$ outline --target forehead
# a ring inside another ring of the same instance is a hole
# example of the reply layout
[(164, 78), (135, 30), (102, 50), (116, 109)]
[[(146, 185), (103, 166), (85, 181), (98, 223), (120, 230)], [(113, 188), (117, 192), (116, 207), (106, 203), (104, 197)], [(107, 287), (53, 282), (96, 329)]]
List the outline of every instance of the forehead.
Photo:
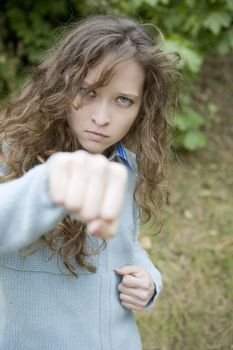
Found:
[[(112, 77), (107, 85), (117, 85), (115, 86), (121, 85), (125, 88), (129, 87), (130, 88), (134, 87), (135, 89), (140, 88), (144, 81), (145, 77), (145, 73), (143, 68), (135, 59), (131, 58), (123, 61), (119, 63), (113, 68)], [(101, 60), (94, 66), (88, 69), (88, 71), (84, 81), (86, 83), (89, 85), (96, 83), (100, 79), (101, 75), (109, 65), (109, 57), (107, 56)]]

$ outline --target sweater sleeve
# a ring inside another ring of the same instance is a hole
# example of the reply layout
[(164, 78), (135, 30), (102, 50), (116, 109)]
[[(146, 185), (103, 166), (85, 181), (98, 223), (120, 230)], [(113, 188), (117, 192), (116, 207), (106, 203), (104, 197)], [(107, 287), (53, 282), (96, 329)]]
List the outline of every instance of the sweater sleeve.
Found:
[[(20, 178), (4, 183), (0, 183), (0, 253), (4, 254), (24, 247), (31, 243), (47, 232), (55, 227), (63, 218), (66, 214), (65, 209), (52, 203), (48, 190), (48, 164), (46, 163), (41, 165), (36, 166)], [(0, 170), (4, 170), (2, 166)]]
[(147, 305), (146, 308), (150, 307), (155, 304), (155, 303), (162, 288), (162, 279), (160, 271), (157, 269), (151, 260), (148, 254), (141, 246), (138, 239), (139, 233), (139, 210), (135, 202), (134, 205), (134, 225), (135, 229), (134, 242), (134, 252), (135, 250), (134, 259), (134, 264), (138, 266), (143, 267), (151, 276), (154, 282), (155, 286), (155, 292), (153, 296)]
[[(134, 233), (134, 265), (139, 266), (145, 269), (151, 276), (154, 282), (155, 286), (155, 292), (151, 299), (147, 305), (146, 308), (152, 307), (157, 299), (162, 288), (162, 279), (160, 271), (156, 267), (151, 260), (149, 256), (145, 250), (141, 246), (139, 240), (139, 209), (135, 201), (133, 199), (133, 211)], [(138, 167), (136, 158), (135, 154), (126, 149), (127, 159), (129, 160), (132, 170), (133, 171), (129, 173), (129, 177), (132, 181), (132, 194), (134, 191), (138, 175)]]

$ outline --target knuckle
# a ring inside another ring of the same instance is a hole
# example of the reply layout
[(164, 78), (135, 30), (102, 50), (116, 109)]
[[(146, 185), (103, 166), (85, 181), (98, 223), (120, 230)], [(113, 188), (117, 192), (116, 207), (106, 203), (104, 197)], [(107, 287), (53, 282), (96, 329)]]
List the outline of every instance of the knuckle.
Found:
[(111, 162), (109, 166), (109, 170), (111, 174), (111, 176), (113, 176), (117, 178), (119, 178), (123, 181), (126, 181), (128, 176), (127, 171), (125, 166), (119, 163), (113, 162)]
[(122, 293), (120, 293), (119, 296), (120, 300), (122, 300), (123, 302), (124, 298), (124, 297)]
[(73, 212), (78, 211), (80, 209), (78, 205), (73, 201), (65, 199), (64, 204), (65, 207), (68, 211)]
[(122, 284), (121, 289), (121, 293), (126, 294), (126, 290), (124, 286)]
[(88, 158), (88, 153), (86, 151), (81, 150), (74, 152), (72, 155), (72, 164), (75, 166), (80, 166), (80, 164), (83, 164)]
[(137, 305), (142, 308), (145, 306), (146, 302), (142, 300), (141, 301), (137, 301)]
[(144, 288), (147, 290), (151, 289), (150, 288), (150, 280), (149, 282), (148, 280), (144, 282)]
[(121, 301), (122, 307), (123, 305), (126, 309), (127, 307), (127, 303), (126, 303), (123, 301)]
[(69, 154), (70, 153), (61, 152), (59, 152), (51, 156), (50, 163), (51, 164), (50, 168), (61, 168), (65, 166), (69, 160), (70, 159)]
[(89, 153), (87, 151), (83, 150), (78, 150), (74, 152), (73, 151), (73, 155), (76, 157), (83, 158), (85, 158), (89, 156)]
[(127, 276), (124, 276), (122, 282), (124, 286), (127, 286), (129, 284), (130, 280), (131, 279)]
[(141, 298), (144, 302), (145, 301), (148, 299), (148, 292), (144, 292), (142, 293), (141, 294)]
[(118, 287), (118, 291), (122, 292), (122, 284), (119, 284)]
[(75, 174), (76, 172), (76, 170), (80, 169), (83, 163), (83, 161), (81, 159), (77, 158), (73, 158), (70, 163), (70, 168), (69, 177), (71, 174)]
[(105, 164), (109, 162), (108, 161), (106, 157), (104, 155), (100, 154), (97, 154), (92, 157), (97, 161), (101, 163), (101, 162)]
[(84, 206), (80, 206), (80, 209), (78, 206), (77, 208), (80, 220), (85, 221), (83, 222), (88, 222), (94, 219), (94, 217), (92, 217), (91, 213), (87, 212), (89, 211), (84, 208), (82, 207)]
[(93, 155), (92, 167), (92, 169), (93, 167), (95, 171), (102, 171), (106, 170), (108, 163), (108, 161), (105, 156), (101, 155), (95, 155), (94, 157)]

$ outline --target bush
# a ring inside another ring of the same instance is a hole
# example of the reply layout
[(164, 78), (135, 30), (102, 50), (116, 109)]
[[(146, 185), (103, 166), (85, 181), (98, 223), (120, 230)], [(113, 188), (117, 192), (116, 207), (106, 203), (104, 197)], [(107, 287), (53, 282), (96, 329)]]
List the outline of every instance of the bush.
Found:
[[(156, 25), (166, 34), (164, 49), (169, 52), (174, 51), (181, 55), (180, 68), (187, 79), (194, 79), (201, 70), (202, 64), (206, 56), (215, 51), (221, 54), (225, 54), (233, 48), (233, 2), (229, 0), (209, 0), (205, 1), (193, 0), (94, 0), (58, 0), (54, 1), (38, 0), (7, 0), (0, 3), (0, 98), (4, 98), (19, 87), (27, 74), (26, 67), (37, 63), (46, 50), (61, 32), (57, 28), (75, 19), (92, 14), (99, 14), (116, 13), (128, 15)], [(190, 150), (195, 150), (205, 145), (206, 141), (202, 129), (204, 125), (204, 118), (192, 110), (190, 102), (185, 102), (183, 111), (175, 116), (175, 125), (178, 131), (176, 144)], [(149, 26), (153, 30), (153, 26)]]

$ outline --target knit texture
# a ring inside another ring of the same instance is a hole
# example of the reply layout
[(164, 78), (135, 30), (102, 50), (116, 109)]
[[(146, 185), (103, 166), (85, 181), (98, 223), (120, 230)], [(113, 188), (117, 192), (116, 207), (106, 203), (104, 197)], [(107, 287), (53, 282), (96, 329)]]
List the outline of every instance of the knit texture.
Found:
[[(64, 208), (53, 204), (48, 193), (48, 172), (49, 162), (35, 167), (26, 174), (20, 178), (0, 185), (0, 253), (0, 282), (5, 299), (0, 325), (0, 350), (7, 350), (112, 350), (142, 350), (141, 341), (132, 312), (121, 306), (118, 293), (117, 287), (121, 280), (114, 270), (125, 265), (136, 265), (144, 267), (151, 275), (156, 286), (157, 294), (150, 306), (154, 303), (162, 287), (161, 275), (138, 242), (138, 210), (133, 199), (136, 177), (136, 167), (135, 156), (127, 150), (127, 156), (134, 172), (128, 170), (129, 177), (127, 190), (120, 216), (117, 235), (107, 242), (106, 248), (98, 255), (88, 258), (97, 268), (96, 273), (90, 273), (77, 266), (78, 278), (71, 276), (64, 267), (57, 254), (42, 246), (33, 254), (25, 258), (21, 256), (19, 250), (36, 241), (43, 234), (55, 227), (67, 213)], [(95, 237), (86, 235), (86, 245), (92, 249), (102, 241)]]

